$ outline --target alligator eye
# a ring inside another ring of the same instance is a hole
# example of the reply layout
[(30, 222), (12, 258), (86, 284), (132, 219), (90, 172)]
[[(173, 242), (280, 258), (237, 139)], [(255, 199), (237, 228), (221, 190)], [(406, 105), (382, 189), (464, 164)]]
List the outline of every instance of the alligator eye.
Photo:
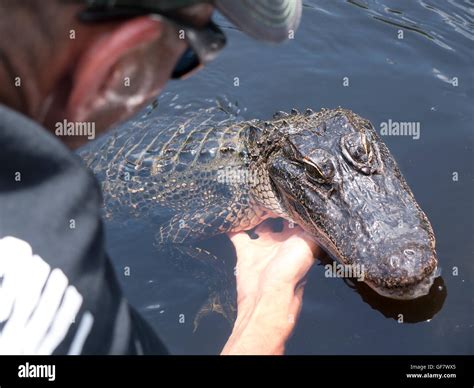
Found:
[(314, 151), (311, 156), (311, 160), (307, 159), (304, 160), (304, 163), (306, 174), (309, 180), (319, 184), (326, 184), (331, 182), (335, 174), (335, 168), (331, 158), (327, 155), (325, 151), (321, 150)]
[(367, 164), (371, 161), (372, 155), (372, 148), (365, 134), (361, 133), (355, 133), (352, 135), (347, 137), (345, 143), (345, 147), (347, 151), (354, 160), (359, 163)]
[(377, 169), (373, 167), (375, 156), (374, 147), (365, 133), (356, 132), (346, 135), (341, 138), (341, 146), (344, 157), (355, 167), (363, 173), (368, 175), (372, 173)]
[(306, 174), (309, 179), (310, 180), (320, 184), (324, 184), (326, 181), (322, 172), (316, 165), (315, 165), (307, 163), (304, 164), (305, 168)]

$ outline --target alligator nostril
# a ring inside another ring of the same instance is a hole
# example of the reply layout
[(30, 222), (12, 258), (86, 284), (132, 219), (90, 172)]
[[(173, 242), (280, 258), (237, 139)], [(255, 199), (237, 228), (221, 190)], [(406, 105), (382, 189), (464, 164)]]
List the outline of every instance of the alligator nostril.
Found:
[(367, 271), (366, 278), (369, 282), (372, 282), (401, 295), (400, 299), (412, 299), (427, 293), (427, 287), (430, 287), (436, 274), (434, 271), (437, 266), (436, 254), (427, 248), (428, 247), (412, 242), (401, 247), (397, 247), (392, 251), (381, 257), (376, 267), (371, 270)]
[(400, 258), (398, 256), (392, 255), (389, 259), (390, 266), (393, 268), (398, 268), (400, 265)]

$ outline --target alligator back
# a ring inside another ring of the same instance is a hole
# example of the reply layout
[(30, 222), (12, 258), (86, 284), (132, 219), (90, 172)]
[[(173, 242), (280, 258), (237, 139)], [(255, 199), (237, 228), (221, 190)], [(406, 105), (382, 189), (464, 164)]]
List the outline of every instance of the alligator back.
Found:
[[(159, 241), (172, 238), (173, 242), (209, 237), (216, 234), (238, 229), (248, 229), (260, 221), (262, 213), (250, 204), (249, 188), (245, 179), (227, 179), (225, 171), (247, 171), (248, 161), (246, 136), (249, 123), (236, 121), (235, 117), (220, 109), (213, 107), (171, 118), (166, 116), (128, 122), (87, 149), (80, 152), (80, 156), (101, 182), (104, 201), (105, 217), (110, 218), (120, 213), (126, 213), (141, 217), (159, 217), (164, 225)], [(167, 227), (163, 219), (173, 224)], [(182, 240), (177, 239), (178, 234), (183, 236)], [(195, 232), (188, 233), (191, 227)]]

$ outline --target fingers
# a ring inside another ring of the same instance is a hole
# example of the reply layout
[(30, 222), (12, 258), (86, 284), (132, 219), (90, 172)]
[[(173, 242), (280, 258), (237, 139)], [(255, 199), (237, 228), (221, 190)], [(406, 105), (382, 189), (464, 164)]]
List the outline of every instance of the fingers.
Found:
[[(283, 228), (281, 232), (274, 232), (272, 228), (271, 220), (262, 223), (256, 227), (255, 232), (259, 237), (258, 239), (263, 242), (267, 242), (274, 241), (275, 243), (283, 241), (293, 237), (301, 240), (308, 246), (312, 253), (316, 255), (320, 253), (320, 249), (313, 237), (309, 235), (299, 226), (291, 222), (285, 220), (283, 223)], [(243, 231), (239, 232), (230, 232), (228, 235), (232, 242), (237, 247), (244, 247), (253, 241), (247, 233)]]
[[(267, 220), (262, 222), (254, 229), (254, 233), (258, 235), (259, 237), (263, 235), (267, 235), (273, 233), (273, 232), (271, 225), (271, 222), (267, 221), (272, 219), (267, 218)], [(251, 239), (248, 233), (248, 231), (242, 231), (238, 232), (231, 232), (227, 233), (232, 242), (246, 242)]]
[(247, 233), (243, 231), (239, 232), (231, 232), (227, 233), (231, 241), (236, 247), (240, 245), (248, 243), (251, 240)]
[(265, 221), (256, 227), (255, 232), (259, 237), (263, 237), (264, 235), (268, 235), (274, 233), (275, 233), (272, 228), (271, 219), (267, 219), (269, 220)]
[(281, 238), (286, 240), (293, 236), (299, 237), (303, 235), (304, 234), (304, 230), (298, 225), (293, 223), (294, 222), (289, 222), (285, 220), (283, 223), (283, 228), (280, 234)]
[(283, 224), (283, 228), (282, 233), (287, 234), (294, 234), (301, 233), (303, 230), (300, 226), (291, 221), (284, 220)]
[(320, 249), (318, 245), (315, 241), (314, 238), (304, 231), (299, 225), (295, 225), (294, 223), (285, 221), (282, 233), (286, 239), (292, 237), (290, 236), (295, 236), (299, 238), (305, 242), (308, 246), (313, 254), (319, 253)]
[[(239, 232), (231, 232), (227, 233), (231, 241), (236, 248), (241, 246), (245, 246), (253, 241), (257, 241), (252, 239), (246, 231), (241, 231)], [(267, 240), (274, 233), (271, 227), (271, 224), (267, 222), (264, 222), (257, 226), (254, 232), (258, 236), (257, 240)]]
[(321, 248), (319, 246), (311, 236), (301, 229), (301, 233), (298, 234), (298, 237), (302, 239), (308, 246), (313, 254), (314, 255), (319, 255), (320, 253)]

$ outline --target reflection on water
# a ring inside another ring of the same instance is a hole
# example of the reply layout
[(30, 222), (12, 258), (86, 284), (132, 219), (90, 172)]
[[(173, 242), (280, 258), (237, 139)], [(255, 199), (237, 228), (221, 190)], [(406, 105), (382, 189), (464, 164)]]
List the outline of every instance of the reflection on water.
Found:
[(441, 276), (435, 279), (428, 295), (412, 300), (396, 300), (382, 297), (365, 284), (355, 282), (355, 288), (365, 302), (375, 309), (381, 312), (385, 317), (394, 319), (399, 322), (408, 323), (415, 323), (424, 321), (428, 321), (434, 317), (442, 308), (447, 296), (447, 289)]
[[(389, 120), (421, 123), (420, 139), (387, 136), (383, 139), (390, 149), (421, 206), (430, 219), (436, 235), (438, 259), (444, 271), (443, 278), (437, 278), (428, 296), (411, 301), (397, 301), (382, 297), (362, 283), (347, 284), (339, 279), (327, 279), (321, 265), (315, 265), (308, 275), (301, 318), (287, 348), (290, 354), (473, 354), (474, 306), (473, 216), (474, 174), (472, 161), (474, 80), (473, 68), (474, 26), (473, 2), (469, 0), (305, 0), (303, 20), (294, 40), (278, 47), (261, 45), (248, 38), (221, 17), (216, 19), (229, 36), (229, 47), (209, 67), (184, 82), (169, 83), (167, 91), (174, 101), (145, 111), (148, 118), (163, 119), (218, 99), (223, 108), (246, 119), (270, 118), (275, 111), (282, 110), (344, 106), (371, 120), (375, 126)], [(212, 279), (212, 271), (189, 261), (179, 269), (152, 246), (157, 225), (143, 214), (125, 225), (112, 220), (107, 221), (107, 246), (119, 274), (127, 264), (132, 268), (130, 277), (119, 276), (127, 297), (151, 321), (173, 354), (219, 353), (231, 329), (226, 321), (212, 314), (203, 319), (197, 331), (193, 332), (193, 318), (210, 295), (207, 279)], [(235, 282), (232, 276), (236, 253), (225, 235), (204, 242), (203, 247), (223, 258), (228, 276), (222, 286), (235, 293)], [(239, 87), (234, 86), (235, 77), (239, 78)], [(344, 76), (350, 82), (343, 86)], [(453, 180), (454, 171), (460, 179)], [(401, 313), (404, 324), (399, 323)]]
[[(441, 309), (447, 296), (447, 289), (441, 276), (436, 278), (428, 294), (422, 297), (411, 300), (399, 300), (383, 297), (366, 284), (355, 279), (344, 279), (345, 284), (359, 294), (363, 301), (382, 314), (387, 318), (391, 318), (401, 323), (414, 323), (431, 320)], [(326, 254), (319, 258), (322, 265), (331, 264), (332, 261)]]

